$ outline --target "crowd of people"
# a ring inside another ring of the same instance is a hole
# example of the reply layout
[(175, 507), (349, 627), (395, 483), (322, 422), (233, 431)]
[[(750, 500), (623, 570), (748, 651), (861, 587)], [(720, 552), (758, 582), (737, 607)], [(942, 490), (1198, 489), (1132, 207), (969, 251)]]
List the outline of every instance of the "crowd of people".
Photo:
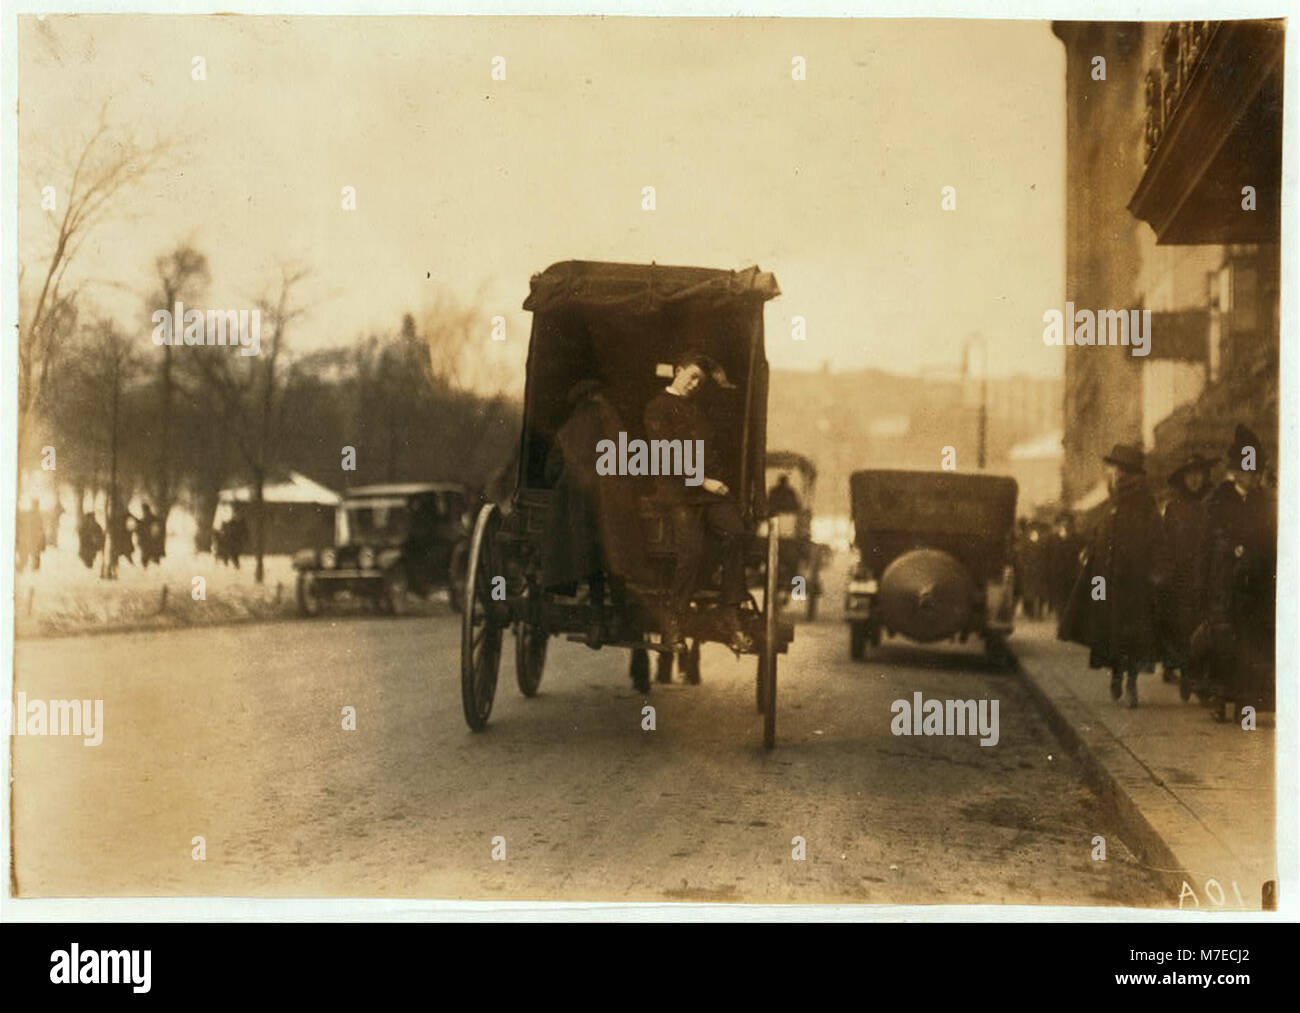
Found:
[[(139, 517), (119, 505), (109, 508), (106, 527), (100, 524), (93, 511), (84, 512), (77, 525), (78, 557), (87, 569), (93, 569), (102, 552), (111, 551), (113, 558), (106, 563), (112, 573), (123, 559), (135, 566), (137, 548), (142, 567), (160, 563), (164, 555), (165, 539), (162, 520), (146, 502)], [(18, 511), (16, 522), (16, 560), (18, 572), (39, 570), (42, 556), (47, 550), (58, 546), (58, 530), (64, 510), (61, 504), (43, 513), (35, 500), (30, 500), (27, 509)]]
[(1225, 456), (1221, 481), (1213, 482), (1217, 460), (1192, 452), (1168, 475), (1169, 497), (1162, 513), (1148, 481), (1141, 447), (1117, 444), (1104, 459), (1110, 496), (1088, 539), (1077, 537), (1066, 514), (1051, 532), (1022, 524), (1017, 545), (1017, 579), (1026, 614), (1037, 617), (1050, 607), (1058, 616), (1058, 637), (1090, 648), (1090, 667), (1109, 670), (1111, 697), (1137, 708), (1139, 674), (1160, 668), (1165, 680), (1178, 682), (1184, 701), (1195, 695), (1218, 721), (1234, 721), (1243, 707), (1274, 710), (1274, 653), (1277, 505), (1260, 441), (1248, 428), (1239, 425)]

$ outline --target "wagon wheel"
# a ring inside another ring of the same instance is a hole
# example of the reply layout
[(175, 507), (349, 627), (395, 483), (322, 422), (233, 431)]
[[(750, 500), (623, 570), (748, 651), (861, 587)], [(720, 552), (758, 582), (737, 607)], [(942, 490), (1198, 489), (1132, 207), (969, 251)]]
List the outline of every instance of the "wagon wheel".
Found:
[(498, 673), (504, 625), (494, 621), (495, 605), (491, 598), (492, 577), (502, 574), (496, 536), (500, 526), (500, 514), (495, 504), (486, 504), (481, 510), (476, 521), (471, 543), (465, 582), (465, 607), (462, 614), (461, 669), (462, 703), (467, 724), (473, 731), (485, 729), (492, 708)]
[(776, 687), (777, 671), (777, 596), (779, 539), (774, 525), (769, 525), (767, 566), (764, 602), (764, 636), (759, 654), (757, 678), (757, 694), (759, 709), (764, 713), (764, 729), (763, 740), (765, 748), (772, 748), (775, 744)]
[(543, 675), (548, 641), (548, 636), (539, 624), (526, 619), (519, 622), (515, 628), (515, 659), (517, 683), (522, 694), (526, 697), (531, 697), (536, 694)]

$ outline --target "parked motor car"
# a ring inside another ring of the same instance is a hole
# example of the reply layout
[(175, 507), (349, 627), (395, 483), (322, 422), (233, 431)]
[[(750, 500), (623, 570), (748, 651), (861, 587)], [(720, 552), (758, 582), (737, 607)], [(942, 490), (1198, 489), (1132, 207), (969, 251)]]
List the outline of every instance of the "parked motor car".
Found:
[(845, 611), (850, 630), (850, 654), (861, 660), (868, 645), (878, 646), (883, 634), (899, 634), (923, 644), (952, 638), (964, 643), (972, 633), (983, 639), (989, 659), (1003, 664), (1015, 607), (1012, 550), (1017, 484), (1012, 478), (993, 475), (891, 470), (855, 471), (849, 482), (858, 559), (846, 593)]
[(408, 610), (409, 594), (424, 596), (447, 587), (453, 609), (459, 611), (463, 603), (464, 571), (455, 565), (457, 558), (463, 561), (468, 537), (466, 518), (469, 506), (466, 488), (456, 482), (369, 485), (348, 490), (336, 510), (334, 545), (319, 550), (306, 548), (295, 554), (298, 611), (304, 616), (314, 616), (339, 593), (346, 592), (362, 598), (384, 613), (399, 615)]

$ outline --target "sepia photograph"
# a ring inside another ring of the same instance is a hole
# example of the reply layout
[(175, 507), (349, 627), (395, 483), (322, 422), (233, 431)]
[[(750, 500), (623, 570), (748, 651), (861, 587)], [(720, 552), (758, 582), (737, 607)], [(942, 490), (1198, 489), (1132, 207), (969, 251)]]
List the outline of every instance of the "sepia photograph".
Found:
[(1279, 377), (1295, 279), (1283, 271), (1284, 194), (1284, 18), (1220, 21), (893, 18), (60, 13), (13, 15), (12, 267), (5, 438), (13, 455), (12, 681), (6, 692), (8, 899), (234, 899), (647, 904), (685, 918), (700, 905), (835, 905), (1160, 912), (1275, 913), (1279, 909), (1279, 784), (1296, 782), (1277, 746), (1278, 652), (1279, 476), (1294, 466), (1294, 393)]

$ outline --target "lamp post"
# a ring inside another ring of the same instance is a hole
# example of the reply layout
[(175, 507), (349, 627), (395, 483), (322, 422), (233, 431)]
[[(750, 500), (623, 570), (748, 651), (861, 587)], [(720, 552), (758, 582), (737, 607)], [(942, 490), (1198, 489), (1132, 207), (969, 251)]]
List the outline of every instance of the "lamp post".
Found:
[(977, 465), (979, 470), (986, 470), (988, 375), (988, 343), (983, 335), (975, 334), (968, 336), (963, 345), (962, 372), (963, 380), (969, 375), (969, 367), (970, 349), (973, 344), (980, 344), (982, 352), (982, 363), (979, 406), (978, 407), (978, 452)]

